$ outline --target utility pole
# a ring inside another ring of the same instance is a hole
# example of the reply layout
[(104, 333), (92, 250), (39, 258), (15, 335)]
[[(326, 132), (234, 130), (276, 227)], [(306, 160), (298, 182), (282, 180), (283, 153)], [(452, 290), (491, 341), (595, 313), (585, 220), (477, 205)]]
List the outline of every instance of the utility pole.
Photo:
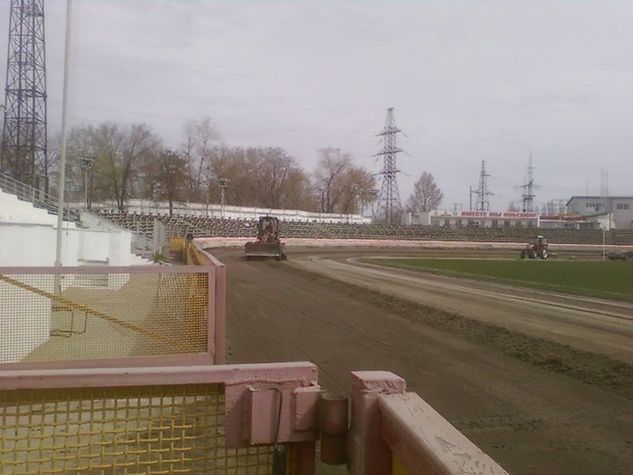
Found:
[(601, 192), (600, 190), (601, 197), (608, 197), (609, 195), (608, 182), (608, 171), (604, 169), (600, 169), (601, 177)]
[[(62, 252), (64, 201), (65, 179), (66, 155), (68, 92), (70, 69), (70, 48), (71, 36), (72, 14), (72, 0), (67, 0), (66, 9), (66, 20), (65, 43), (63, 85), (62, 108), (61, 135), (59, 182), (58, 187), (58, 206), (55, 266), (63, 266)], [(61, 291), (61, 286), (56, 287)]]
[(471, 210), (472, 208), (472, 194), (476, 195), (476, 211), (489, 211), (490, 209), (489, 197), (494, 195), (489, 191), (488, 186), (487, 180), (490, 175), (486, 172), (485, 167), (485, 161), (482, 162), (481, 170), (479, 180), (479, 185), (476, 190), (472, 190), (471, 186)]
[(44, 0), (10, 0), (8, 48), (5, 97), (0, 155), (0, 171), (41, 191), (48, 192), (47, 121), (47, 107), (45, 45)]
[(225, 216), (225, 193), (229, 183), (230, 183), (230, 179), (226, 178), (219, 178), (218, 181), (221, 188), (221, 217), (224, 218)]
[(376, 202), (378, 198), (379, 194), (379, 190), (375, 189), (373, 189), (369, 191), (369, 198), (371, 202), (371, 213), (372, 221), (375, 221), (376, 217)]
[(396, 162), (397, 154), (404, 151), (397, 147), (397, 134), (402, 131), (396, 126), (393, 112), (395, 108), (391, 107), (387, 109), (387, 115), (384, 130), (377, 136), (381, 136), (383, 141), (383, 149), (375, 155), (383, 157), (383, 171), (379, 173), (382, 177), (382, 184), (378, 202), (379, 211), (384, 219), (386, 224), (394, 224), (395, 219), (399, 216), (399, 212), (401, 207), (397, 181), (397, 174), (401, 171), (397, 169)]
[(529, 164), (527, 168), (528, 174), (527, 183), (526, 183), (520, 187), (523, 189), (522, 200), (522, 212), (530, 212), (534, 211), (534, 200), (535, 196), (534, 191), (535, 186), (534, 183), (534, 168), (532, 164), (532, 155), (530, 151), (529, 160)]
[(80, 165), (83, 172), (84, 204), (84, 209), (87, 210), (91, 208), (91, 199), (92, 191), (91, 186), (88, 185), (92, 183), (92, 170), (94, 159), (94, 157), (82, 157), (80, 160)]

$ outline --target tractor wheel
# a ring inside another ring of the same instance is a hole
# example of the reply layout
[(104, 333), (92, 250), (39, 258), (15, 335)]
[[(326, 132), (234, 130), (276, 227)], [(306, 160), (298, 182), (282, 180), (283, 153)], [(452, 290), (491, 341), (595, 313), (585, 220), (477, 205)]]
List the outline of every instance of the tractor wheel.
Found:
[(532, 249), (529, 253), (529, 258), (531, 259), (535, 259), (537, 256), (536, 252), (533, 250)]
[(541, 259), (548, 259), (549, 255), (547, 250), (545, 249), (543, 249), (541, 253)]

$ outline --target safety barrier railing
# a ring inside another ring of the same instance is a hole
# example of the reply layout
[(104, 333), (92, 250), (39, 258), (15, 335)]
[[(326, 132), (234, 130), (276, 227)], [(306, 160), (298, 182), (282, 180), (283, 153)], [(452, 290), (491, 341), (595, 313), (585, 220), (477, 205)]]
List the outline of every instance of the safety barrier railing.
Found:
[(505, 470), (454, 427), (418, 395), (406, 391), (406, 381), (392, 373), (382, 371), (352, 372), (352, 421), (348, 441), (350, 474), (357, 475), (467, 474), (508, 474)]
[(308, 362), (278, 364), (133, 368), (62, 369), (0, 371), (0, 474), (45, 474), (61, 473), (76, 475), (89, 473), (152, 474), (241, 474), (310, 475), (315, 473), (315, 442), (317, 438), (317, 405), (320, 392), (316, 367)]
[(508, 473), (444, 419), (416, 394), (407, 393), (404, 380), (389, 372), (352, 372), (351, 424), (348, 428), (348, 398), (325, 396), (318, 382), (316, 366), (310, 363), (276, 363), (248, 365), (202, 365), (155, 367), (25, 370), (0, 370), (0, 474), (19, 474), (142, 473), (148, 475), (171, 473), (222, 474), (315, 474), (316, 443), (320, 439), (320, 459), (327, 464), (346, 465), (352, 475), (462, 474), (467, 473), (504, 474)]
[(215, 286), (214, 290), (215, 300), (215, 313), (214, 330), (215, 352), (215, 361), (219, 364), (225, 362), (225, 352), (226, 288), (226, 274), (225, 265), (214, 256), (206, 252), (197, 244), (195, 240), (187, 239), (175, 240), (176, 243), (181, 243), (183, 260), (188, 265), (209, 267), (213, 269), (215, 278)]
[(218, 273), (215, 268), (208, 266), (153, 266), (149, 267), (64, 267), (60, 268), (14, 267), (0, 268), (0, 366), (17, 365), (23, 368), (151, 365), (217, 363), (224, 362), (224, 334), (216, 334), (216, 323), (223, 327), (223, 302), (217, 302), (216, 292)]
[[(58, 199), (44, 192), (44, 191), (22, 182), (0, 171), (0, 189), (9, 194), (14, 194), (20, 200), (32, 203), (35, 207), (44, 209), (54, 215), (58, 215)], [(79, 221), (79, 213), (75, 209), (64, 208), (64, 220), (69, 221)]]

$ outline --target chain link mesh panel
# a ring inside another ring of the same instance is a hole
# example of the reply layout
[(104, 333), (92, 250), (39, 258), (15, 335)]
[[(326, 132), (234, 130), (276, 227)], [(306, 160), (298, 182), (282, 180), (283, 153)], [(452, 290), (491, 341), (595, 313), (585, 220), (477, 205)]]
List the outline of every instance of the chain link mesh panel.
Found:
[(200, 353), (209, 351), (208, 321), (209, 317), (209, 273), (181, 271), (110, 273), (106, 270), (98, 273), (30, 274), (14, 274), (0, 273), (0, 363), (24, 361), (44, 361)]
[[(272, 474), (273, 448), (269, 446), (234, 449), (226, 448), (224, 436), (224, 395), (222, 385), (196, 385), (118, 387), (110, 388), (16, 390), (0, 392), (0, 473), (13, 475), (86, 474), (145, 474)], [(290, 445), (286, 474), (296, 473), (296, 454)]]

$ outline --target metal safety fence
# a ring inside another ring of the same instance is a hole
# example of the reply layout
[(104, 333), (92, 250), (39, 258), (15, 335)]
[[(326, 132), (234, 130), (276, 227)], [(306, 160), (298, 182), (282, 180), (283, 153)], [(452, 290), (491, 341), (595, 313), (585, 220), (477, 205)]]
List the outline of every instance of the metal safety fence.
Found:
[(157, 359), (160, 364), (168, 364), (166, 357), (173, 357), (176, 362), (190, 361), (214, 362), (216, 345), (215, 330), (216, 319), (224, 318), (216, 315), (216, 271), (211, 267), (169, 266), (140, 267), (0, 268), (0, 363), (44, 366), (40, 363), (108, 360), (110, 365), (130, 364), (141, 358)]
[(277, 363), (271, 364), (206, 366), (27, 370), (16, 369), (0, 371), (0, 473), (14, 475), (87, 474), (227, 474), (314, 475), (316, 465), (316, 442), (320, 440), (320, 456), (323, 463), (346, 466), (352, 475), (387, 475), (480, 473), (506, 475), (506, 471), (455, 428), (415, 393), (406, 392), (405, 381), (392, 373), (379, 371), (352, 373), (351, 411), (348, 397), (330, 398), (324, 395), (318, 383), (316, 366), (309, 363)]
[[(296, 390), (318, 391), (315, 366), (308, 364), (213, 366), (120, 369), (0, 371), (0, 473), (16, 475), (83, 474), (255, 474), (260, 475), (305, 474), (314, 472), (314, 429), (296, 430), (291, 415), (297, 406)], [(247, 397), (262, 379), (276, 381), (272, 385), (279, 400), (256, 405)], [(274, 414), (271, 426), (263, 427), (269, 419), (258, 414), (265, 409)], [(263, 428), (266, 434), (255, 439), (248, 436)], [(249, 427), (257, 427), (254, 431), (243, 431)]]

